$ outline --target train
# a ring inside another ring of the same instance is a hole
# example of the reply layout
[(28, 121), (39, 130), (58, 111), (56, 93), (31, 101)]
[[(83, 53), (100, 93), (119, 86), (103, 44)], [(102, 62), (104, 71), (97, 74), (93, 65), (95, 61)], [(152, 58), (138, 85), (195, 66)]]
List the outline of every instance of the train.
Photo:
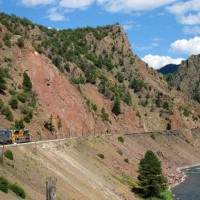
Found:
[(0, 142), (1, 146), (3, 144), (9, 144), (20, 143), (31, 142), (31, 135), (29, 130), (27, 129), (23, 129), (21, 130), (0, 130)]

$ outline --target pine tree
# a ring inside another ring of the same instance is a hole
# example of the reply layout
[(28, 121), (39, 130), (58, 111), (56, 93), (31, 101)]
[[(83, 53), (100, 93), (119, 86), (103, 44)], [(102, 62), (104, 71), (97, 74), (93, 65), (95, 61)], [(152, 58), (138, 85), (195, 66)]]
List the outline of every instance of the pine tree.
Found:
[(23, 84), (23, 89), (27, 92), (31, 92), (32, 88), (32, 85), (31, 80), (27, 73), (25, 72), (24, 71), (23, 77), (23, 81), (22, 86)]
[(114, 102), (113, 109), (112, 107), (112, 112), (116, 115), (122, 114), (121, 113), (120, 101), (117, 97)]
[(141, 159), (139, 166), (139, 176), (138, 176), (140, 191), (140, 196), (144, 197), (145, 198), (155, 197), (160, 198), (161, 196), (161, 192), (163, 192), (167, 187), (167, 181), (165, 177), (162, 174), (161, 162), (151, 150), (148, 150), (145, 155), (143, 159)]
[(4, 69), (0, 69), (0, 93), (4, 93), (4, 90), (7, 89), (6, 85), (5, 74), (3, 70)]

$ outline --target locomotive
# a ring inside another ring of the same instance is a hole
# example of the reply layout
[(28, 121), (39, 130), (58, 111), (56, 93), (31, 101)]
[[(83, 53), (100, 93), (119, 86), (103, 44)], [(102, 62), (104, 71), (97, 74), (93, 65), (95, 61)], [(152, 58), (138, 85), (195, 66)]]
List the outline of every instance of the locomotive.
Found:
[(0, 130), (0, 144), (9, 144), (20, 143), (29, 142), (31, 141), (31, 137), (30, 133), (28, 129), (24, 129), (20, 130)]

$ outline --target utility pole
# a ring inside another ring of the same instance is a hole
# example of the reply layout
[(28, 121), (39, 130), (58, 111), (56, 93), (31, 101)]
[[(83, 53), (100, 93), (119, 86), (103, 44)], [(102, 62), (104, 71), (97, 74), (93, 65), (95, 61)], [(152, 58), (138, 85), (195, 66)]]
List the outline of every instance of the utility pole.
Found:
[(47, 177), (46, 184), (46, 200), (56, 200), (56, 183), (57, 179), (54, 177), (49, 177), (48, 179)]

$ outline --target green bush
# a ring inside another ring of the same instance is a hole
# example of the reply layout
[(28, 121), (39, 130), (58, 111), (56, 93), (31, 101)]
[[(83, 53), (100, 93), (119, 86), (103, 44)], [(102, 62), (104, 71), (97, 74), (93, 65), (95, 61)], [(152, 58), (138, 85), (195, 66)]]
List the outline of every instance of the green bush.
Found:
[(4, 104), (1, 98), (0, 100), (0, 110), (1, 112), (4, 107)]
[(118, 141), (120, 141), (122, 143), (124, 143), (124, 138), (120, 136), (118, 137)]
[(163, 104), (163, 108), (167, 110), (169, 110), (169, 103), (165, 101)]
[(32, 85), (31, 80), (27, 73), (25, 72), (24, 71), (23, 78), (23, 83), (22, 83), (24, 91), (29, 92), (31, 92), (32, 88)]
[(51, 115), (49, 119), (47, 119), (49, 120), (44, 123), (44, 127), (50, 131), (52, 134), (55, 130), (55, 127), (53, 123), (53, 116)]
[(8, 193), (8, 189), (9, 185), (8, 181), (3, 177), (1, 175), (0, 180), (0, 190), (5, 193)]
[(14, 127), (17, 129), (23, 129), (25, 126), (23, 122), (23, 119), (21, 119), (17, 121), (16, 119)]
[(100, 153), (98, 154), (97, 155), (102, 159), (104, 159), (104, 154)]
[(188, 117), (191, 113), (191, 111), (187, 109), (184, 109), (183, 114), (184, 116)]
[(116, 100), (114, 102), (113, 109), (112, 107), (112, 112), (116, 115), (122, 114), (121, 113), (120, 101), (117, 97)]
[(130, 84), (129, 87), (135, 90), (133, 91), (135, 92), (139, 92), (145, 85), (145, 83), (141, 80), (133, 79)]
[(25, 115), (24, 120), (26, 123), (30, 123), (31, 119), (32, 119), (33, 115), (32, 111), (30, 111)]
[(101, 111), (101, 116), (100, 114), (102, 121), (111, 121), (109, 119), (109, 115), (110, 114), (106, 113), (104, 106)]
[(9, 107), (5, 106), (7, 107), (4, 107), (2, 110), (2, 114), (6, 116), (6, 119), (10, 121), (13, 121), (13, 115)]
[(19, 38), (17, 41), (17, 44), (21, 49), (24, 45), (24, 39), (23, 38)]
[(25, 199), (26, 195), (24, 189), (23, 188), (19, 186), (15, 183), (16, 184), (11, 184), (9, 185), (9, 189), (15, 193), (15, 194), (23, 199)]
[(124, 103), (125, 103), (130, 106), (132, 105), (132, 98), (130, 93), (128, 91), (125, 95), (124, 100), (123, 99)]
[(152, 133), (150, 136), (151, 138), (155, 140), (156, 139), (154, 134)]
[(13, 154), (11, 150), (6, 150), (4, 154), (5, 157), (11, 160), (13, 160)]
[(4, 90), (8, 89), (7, 88), (6, 83), (6, 79), (4, 78), (6, 78), (4, 69), (0, 68), (0, 93), (4, 93)]
[(18, 107), (18, 100), (16, 96), (12, 96), (14, 97), (11, 97), (9, 101), (9, 105), (10, 105), (12, 109), (17, 109)]
[(124, 162), (129, 163), (129, 160), (126, 158), (125, 157)]
[(28, 98), (28, 94), (24, 92), (23, 92), (19, 94), (18, 95), (19, 102), (20, 100), (23, 104), (24, 103), (26, 102)]

